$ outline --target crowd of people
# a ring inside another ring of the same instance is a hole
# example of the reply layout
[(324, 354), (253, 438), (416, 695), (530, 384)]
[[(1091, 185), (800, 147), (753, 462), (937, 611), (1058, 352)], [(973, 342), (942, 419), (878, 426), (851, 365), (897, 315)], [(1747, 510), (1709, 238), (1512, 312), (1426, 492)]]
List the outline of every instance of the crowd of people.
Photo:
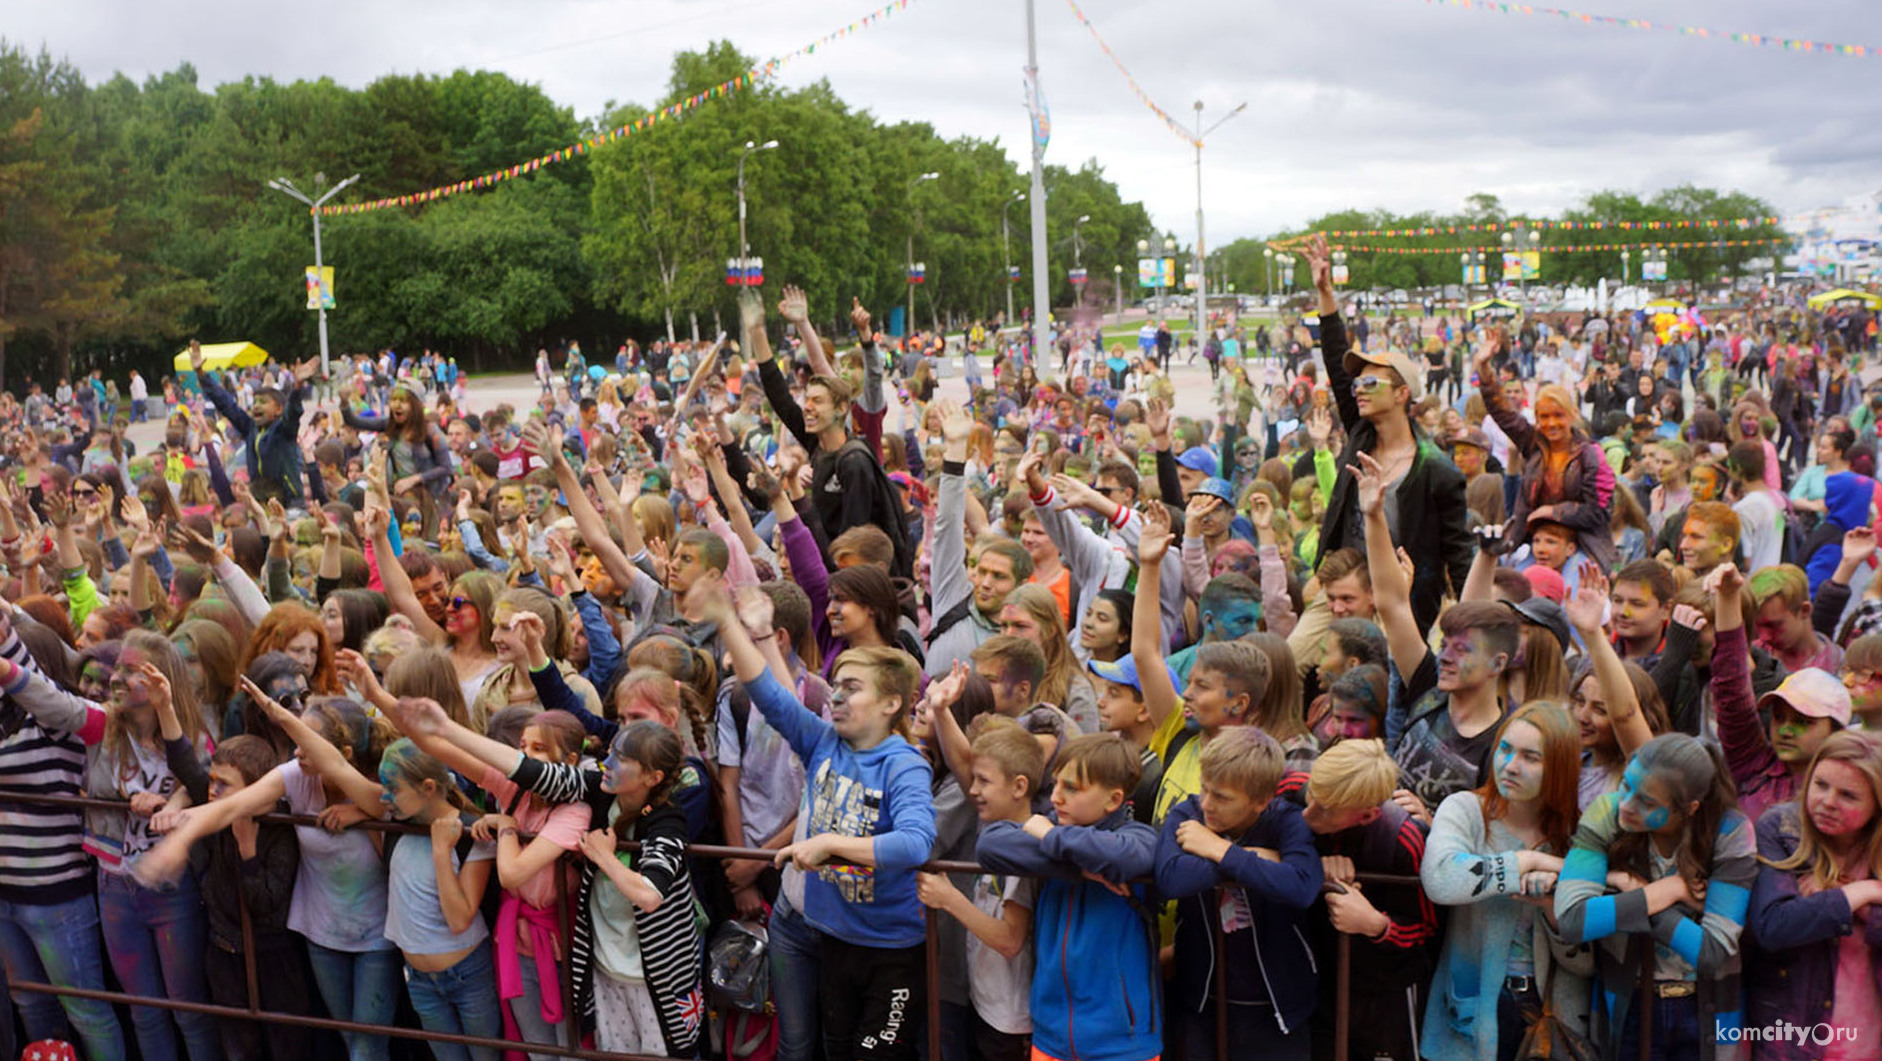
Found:
[[(136, 453), (106, 395), (0, 400), (9, 467), (0, 479), (0, 952), (8, 979), (508, 1041), (518, 1054), (579, 1045), (648, 1056), (842, 1061), (926, 1055), (928, 1001), (939, 995), (941, 1061), (1212, 1059), (1223, 1027), (1234, 1057), (1332, 1057), (1337, 965), (1350, 962), (1349, 1057), (1446, 1060), (1638, 1056), (1643, 1024), (1655, 1058), (1882, 1058), (1882, 676), (1875, 459), (1882, 390), (1860, 376), (1875, 325), (1864, 312), (1807, 310), (1802, 288), (1770, 289), (1712, 321), (1592, 314), (1477, 323), (1435, 315), (1346, 320), (1319, 240), (1311, 242), (1316, 316), (1251, 338), (1229, 321), (1197, 347), (1217, 369), (1217, 417), (1177, 417), (1168, 331), (1148, 324), (1136, 355), (1069, 328), (1055, 360), (998, 331), (892, 341), (854, 304), (847, 352), (812, 325), (803, 293), (784, 289), (781, 336), (749, 288), (733, 342), (622, 346), (612, 371), (569, 348), (533, 407), (477, 406), (449, 358), (372, 356), (211, 373), (193, 345), (193, 373), (133, 400), (167, 424), (161, 447)], [(92, 1061), (344, 1056), (363, 1061), (415, 1049), (362, 1029), (329, 1040), (292, 1025), (14, 990), (25, 1039), (64, 1041)], [(936, 361), (965, 354), (966, 402), (943, 396)], [(497, 1048), (431, 1041), (436, 1058), (496, 1058)], [(925, 872), (934, 860), (976, 861), (979, 874)], [(705, 858), (696, 845), (746, 847), (761, 857)], [(941, 925), (933, 980), (924, 956), (929, 918)], [(337, 417), (304, 409), (320, 393), (339, 397)]]

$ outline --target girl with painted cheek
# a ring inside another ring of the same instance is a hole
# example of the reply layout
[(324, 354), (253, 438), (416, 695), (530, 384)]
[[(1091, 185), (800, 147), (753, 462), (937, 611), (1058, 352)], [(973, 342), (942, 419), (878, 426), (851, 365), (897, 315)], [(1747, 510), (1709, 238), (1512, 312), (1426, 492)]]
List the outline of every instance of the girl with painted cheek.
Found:
[(1628, 764), (1619, 791), (1600, 796), (1583, 814), (1557, 890), (1555, 912), (1566, 936), (1578, 943), (1606, 943), (1596, 951), (1602, 987), (1615, 1002), (1612, 1016), (1598, 1022), (1597, 1041), (1619, 1041), (1623, 1057), (1638, 1049), (1637, 966), (1628, 959), (1633, 933), (1652, 937), (1653, 1049), (1667, 1057), (1698, 1057), (1702, 1042), (1726, 1042), (1742, 1020), (1740, 939), (1758, 866), (1752, 825), (1740, 811), (1722, 750), (1683, 733), (1668, 733), (1645, 743)]
[(1557, 881), (1576, 819), (1575, 782), (1579, 742), (1573, 721), (1559, 704), (1538, 701), (1514, 710), (1496, 735), (1490, 780), (1475, 790), (1455, 793), (1438, 805), (1419, 874), (1429, 899), (1452, 909), (1426, 1012), (1419, 1053), (1432, 1061), (1459, 1061), (1511, 1057), (1540, 1016), (1545, 992), (1558, 1020), (1585, 1034), (1588, 1025), (1587, 952), (1562, 936), (1551, 913)]
[[(496, 1038), (503, 1032), (489, 930), (479, 908), (491, 878), (496, 852), (493, 843), (470, 841), (465, 832), (475, 819), (447, 767), (405, 738), (387, 747), (379, 769), (383, 804), (393, 819), (430, 828), (428, 836), (387, 835), (390, 886), (385, 935), (403, 952), (406, 983), (421, 1023), (427, 1030)], [(432, 1046), (438, 1061), (496, 1061), (499, 1050), (438, 1043)]]
[(1862, 1037), (1875, 1034), (1882, 1016), (1882, 918), (1869, 909), (1882, 901), (1882, 824), (1877, 811), (1882, 798), (1882, 739), (1868, 732), (1836, 733), (1824, 742), (1810, 767), (1801, 800), (1770, 808), (1758, 822), (1757, 835), (1761, 865), (1752, 894), (1748, 924), (1759, 941), (1762, 953), (1746, 975), (1747, 1025), (1760, 1028), (1784, 1019), (1803, 1027), (1826, 1026), (1852, 1033), (1849, 1040), (1761, 1046), (1756, 1056), (1788, 1060), (1819, 1056), (1861, 1056)]

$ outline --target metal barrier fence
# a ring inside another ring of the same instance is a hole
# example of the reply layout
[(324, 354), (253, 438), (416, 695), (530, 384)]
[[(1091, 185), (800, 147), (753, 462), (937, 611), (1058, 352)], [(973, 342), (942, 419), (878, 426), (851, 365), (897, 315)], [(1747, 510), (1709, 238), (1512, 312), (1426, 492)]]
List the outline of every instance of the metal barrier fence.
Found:
[[(513, 1041), (283, 1013), (260, 1009), (255, 947), (247, 908), (238, 891), (242, 917), (243, 952), (248, 1004), (243, 1008), (25, 981), (10, 981), (13, 990), (202, 1014), (225, 1019), (247, 1020), (326, 1030), (517, 1051), (520, 1044)], [(926, 1028), (929, 1061), (941, 1059), (941, 1024), (938, 964), (938, 925), (936, 911), (925, 908)], [(1345, 1061), (1349, 1054), (1351, 936), (1339, 934), (1335, 972), (1334, 1058)], [(41, 796), (0, 793), (0, 802), (125, 812), (124, 802), (77, 797)], [(1215, 1058), (1228, 1061), (1226, 960), (1213, 961), (1215, 1004)], [(653, 1057), (543, 1044), (526, 1044), (526, 1052), (598, 1061), (664, 1061)], [(581, 1015), (571, 1003), (575, 996), (569, 961), (560, 961), (566, 1033), (570, 1043), (581, 1043)], [(555, 865), (556, 903), (563, 941), (572, 939), (573, 919), (563, 868), (579, 856), (569, 855)], [(776, 851), (709, 845), (687, 845), (690, 857), (773, 860)], [(1641, 1061), (1651, 1058), (1652, 979), (1643, 979), (1638, 1006)], [(428, 827), (369, 819), (349, 828), (429, 836)], [(1358, 879), (1365, 885), (1421, 887), (1419, 877), (1361, 873)], [(982, 867), (972, 862), (930, 861), (921, 870), (939, 873), (982, 873)], [(266, 824), (320, 827), (313, 816), (272, 814), (255, 819)], [(1227, 955), (1220, 918), (1209, 917), (1216, 955)], [(623, 842), (622, 849), (637, 850), (637, 843)]]

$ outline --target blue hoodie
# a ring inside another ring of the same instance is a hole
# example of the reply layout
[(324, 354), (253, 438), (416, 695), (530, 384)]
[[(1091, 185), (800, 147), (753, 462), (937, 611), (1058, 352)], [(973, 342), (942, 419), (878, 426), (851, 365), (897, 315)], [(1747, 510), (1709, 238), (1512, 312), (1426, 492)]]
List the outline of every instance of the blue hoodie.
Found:
[(806, 824), (805, 835), (874, 836), (875, 869), (833, 865), (805, 875), (804, 917), (813, 927), (849, 944), (892, 949), (922, 945), (926, 939), (924, 911), (917, 896), (915, 869), (926, 861), (935, 841), (932, 770), (923, 754), (898, 735), (862, 752), (852, 748), (836, 732), (832, 724), (805, 708), (795, 695), (767, 672), (746, 685), (750, 700), (806, 764), (806, 787), (800, 810)]
[[(1058, 826), (1037, 840), (1013, 822), (996, 822), (981, 832), (976, 859), (992, 872), (1029, 874), (1043, 878), (1034, 911), (1035, 970), (1030, 997), (1033, 1045), (1039, 1053), (1065, 1061), (1148, 1061), (1163, 1050), (1158, 935), (1143, 883), (1153, 870), (1157, 833), (1132, 819), (1127, 805), (1093, 826)], [(1087, 871), (1111, 883), (1131, 883), (1129, 899), (1084, 876)]]
[[(1158, 843), (1156, 881), (1162, 896), (1178, 900), (1172, 1003), (1201, 1013), (1213, 991), (1214, 964), (1223, 958), (1216, 954), (1209, 919), (1223, 915), (1222, 898), (1233, 898), (1246, 906), (1236, 913), (1248, 923), (1236, 925), (1225, 940), (1227, 995), (1233, 1004), (1270, 1003), (1281, 1035), (1304, 1030), (1317, 1001), (1317, 966), (1307, 938), (1306, 915), (1319, 895), (1324, 878), (1314, 834), (1301, 817), (1301, 808), (1287, 799), (1274, 798), (1219, 863), (1183, 852), (1175, 837), (1182, 822), (1202, 820), (1198, 797), (1192, 796), (1170, 809)], [(1272, 863), (1254, 854), (1253, 847), (1272, 848), (1282, 859)]]
[(1821, 583), (1832, 576), (1842, 560), (1842, 534), (1852, 528), (1869, 525), (1871, 503), (1875, 495), (1875, 481), (1858, 473), (1846, 471), (1825, 477), (1825, 516), (1818, 533), (1812, 535), (1813, 542), (1821, 539), (1821, 544), (1807, 555), (1805, 564), (1810, 595), (1815, 595)]

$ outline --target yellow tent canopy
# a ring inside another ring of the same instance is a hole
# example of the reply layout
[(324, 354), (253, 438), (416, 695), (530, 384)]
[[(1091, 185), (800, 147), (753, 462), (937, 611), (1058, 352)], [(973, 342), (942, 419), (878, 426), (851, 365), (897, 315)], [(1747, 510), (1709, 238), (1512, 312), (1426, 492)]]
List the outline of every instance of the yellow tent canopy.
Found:
[(1472, 319), (1482, 316), (1487, 316), (1495, 318), (1516, 316), (1522, 309), (1517, 303), (1499, 298), (1492, 298), (1467, 306), (1467, 312)]
[(1671, 298), (1663, 298), (1648, 302), (1641, 309), (1650, 315), (1655, 315), (1663, 313), (1678, 314), (1687, 310), (1687, 305), (1679, 300)]
[(1838, 288), (1808, 298), (1809, 308), (1820, 310), (1834, 304), (1850, 301), (1859, 302), (1871, 309), (1882, 308), (1882, 297), (1868, 293), (1845, 288)]
[[(201, 347), (205, 369), (219, 370), (231, 367), (248, 367), (265, 363), (269, 356), (262, 348), (249, 341), (232, 342), (206, 345)], [(185, 349), (174, 357), (174, 366), (177, 371), (186, 372), (193, 370), (189, 351)]]

